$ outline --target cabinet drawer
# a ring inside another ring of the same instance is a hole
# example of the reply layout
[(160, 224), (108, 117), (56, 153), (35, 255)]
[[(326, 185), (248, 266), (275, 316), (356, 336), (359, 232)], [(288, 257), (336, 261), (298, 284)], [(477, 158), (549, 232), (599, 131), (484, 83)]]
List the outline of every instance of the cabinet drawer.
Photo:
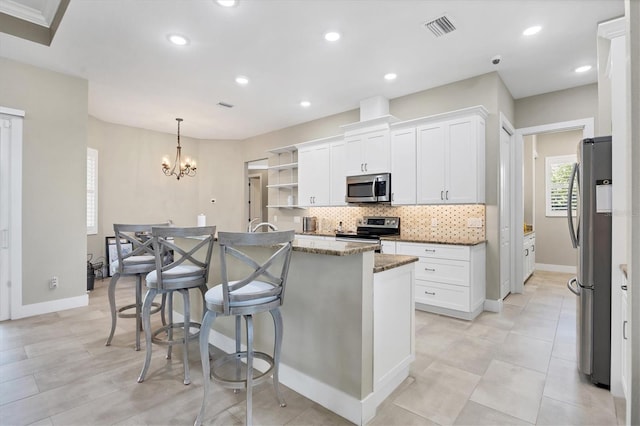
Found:
[(433, 258), (460, 260), (464, 260), (468, 261), (470, 258), (470, 252), (469, 247), (465, 246), (444, 245), (438, 244), (430, 244), (410, 243), (398, 242), (396, 248), (397, 254), (410, 255)]
[(469, 273), (470, 263), (466, 261), (462, 261), (443, 259), (434, 259), (421, 257), (417, 263), (415, 268), (416, 274), (416, 279), (423, 279), (436, 282), (456, 285), (461, 286), (469, 286)]
[(442, 284), (421, 280), (416, 280), (416, 286), (415, 301), (419, 303), (450, 309), (469, 312), (469, 288), (460, 286)]

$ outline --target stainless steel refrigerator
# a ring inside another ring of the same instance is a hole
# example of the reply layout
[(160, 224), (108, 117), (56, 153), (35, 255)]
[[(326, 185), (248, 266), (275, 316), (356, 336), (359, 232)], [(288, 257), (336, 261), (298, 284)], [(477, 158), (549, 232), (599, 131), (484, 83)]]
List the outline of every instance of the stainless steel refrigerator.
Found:
[[(569, 187), (569, 199), (567, 211), (568, 224), (573, 247), (578, 249), (577, 276), (569, 280), (567, 285), (572, 292), (578, 296), (577, 309), (577, 359), (579, 371), (587, 375), (594, 384), (608, 388), (610, 384), (611, 294), (612, 197), (612, 140), (610, 136), (582, 140), (578, 145), (577, 162), (574, 166)], [(571, 200), (575, 193), (578, 200), (574, 219)]]

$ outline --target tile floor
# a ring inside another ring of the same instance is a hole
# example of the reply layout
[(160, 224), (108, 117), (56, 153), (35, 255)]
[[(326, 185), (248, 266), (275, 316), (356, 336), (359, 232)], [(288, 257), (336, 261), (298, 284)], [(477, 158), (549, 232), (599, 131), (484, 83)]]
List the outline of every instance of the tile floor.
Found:
[[(577, 373), (575, 362), (575, 297), (565, 288), (566, 274), (536, 272), (526, 285), (524, 294), (508, 296), (501, 314), (485, 312), (471, 322), (416, 311), (416, 358), (409, 377), (380, 407), (370, 425), (589, 425), (624, 425), (624, 402), (613, 398), (609, 392), (591, 385)], [(78, 425), (101, 424), (132, 425), (192, 425), (201, 400), (202, 377), (197, 346), (191, 351), (192, 385), (182, 386), (182, 357), (179, 349), (174, 352), (173, 360), (166, 361), (162, 350), (155, 348), (149, 375), (143, 385), (136, 382), (145, 353), (132, 351), (134, 336), (131, 320), (119, 320), (112, 347), (103, 346), (110, 324), (106, 294), (107, 280), (97, 281), (88, 307), (0, 323), (0, 425)], [(349, 422), (285, 387), (286, 408), (278, 408), (270, 383), (265, 383), (255, 390), (253, 423), (267, 425), (345, 425)], [(244, 396), (214, 386), (205, 424), (231, 425), (244, 424)], [(133, 281), (123, 282), (119, 297), (127, 300), (133, 293)]]

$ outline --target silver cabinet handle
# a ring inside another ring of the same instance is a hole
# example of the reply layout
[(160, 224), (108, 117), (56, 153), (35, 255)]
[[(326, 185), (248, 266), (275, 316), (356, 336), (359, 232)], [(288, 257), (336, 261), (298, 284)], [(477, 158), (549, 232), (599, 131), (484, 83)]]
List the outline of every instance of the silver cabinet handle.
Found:
[(427, 249), (429, 248), (425, 249), (425, 252), (435, 253), (436, 251), (436, 249)]
[(535, 245), (532, 245), (532, 247), (531, 251), (534, 252), (535, 250)]
[(424, 267), (425, 271), (433, 272), (437, 271), (433, 268), (425, 268)]
[(529, 249), (525, 249), (525, 256), (528, 256), (529, 254)]
[(448, 200), (449, 199), (448, 196), (448, 191), (449, 193), (448, 189), (446, 192), (445, 190), (445, 199)]
[(626, 332), (626, 328), (627, 322), (625, 319), (623, 322), (623, 339), (626, 340), (627, 340)]
[(364, 167), (365, 171), (368, 171), (368, 163), (364, 163)]
[(444, 191), (441, 191), (441, 200), (444, 200)]
[(425, 291), (425, 294), (432, 295), (436, 295), (436, 293), (434, 292)]

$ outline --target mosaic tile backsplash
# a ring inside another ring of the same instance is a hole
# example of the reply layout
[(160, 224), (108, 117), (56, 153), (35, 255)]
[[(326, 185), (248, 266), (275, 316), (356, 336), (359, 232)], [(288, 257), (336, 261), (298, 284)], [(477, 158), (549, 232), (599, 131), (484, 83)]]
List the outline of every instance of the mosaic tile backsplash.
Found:
[(485, 241), (485, 205), (431, 205), (409, 206), (390, 206), (377, 204), (372, 206), (342, 207), (316, 207), (308, 209), (308, 215), (318, 217), (318, 233), (332, 233), (341, 221), (343, 225), (343, 231), (347, 232), (356, 230), (358, 220), (365, 216), (397, 216), (401, 218), (401, 237), (408, 240), (459, 241)]

